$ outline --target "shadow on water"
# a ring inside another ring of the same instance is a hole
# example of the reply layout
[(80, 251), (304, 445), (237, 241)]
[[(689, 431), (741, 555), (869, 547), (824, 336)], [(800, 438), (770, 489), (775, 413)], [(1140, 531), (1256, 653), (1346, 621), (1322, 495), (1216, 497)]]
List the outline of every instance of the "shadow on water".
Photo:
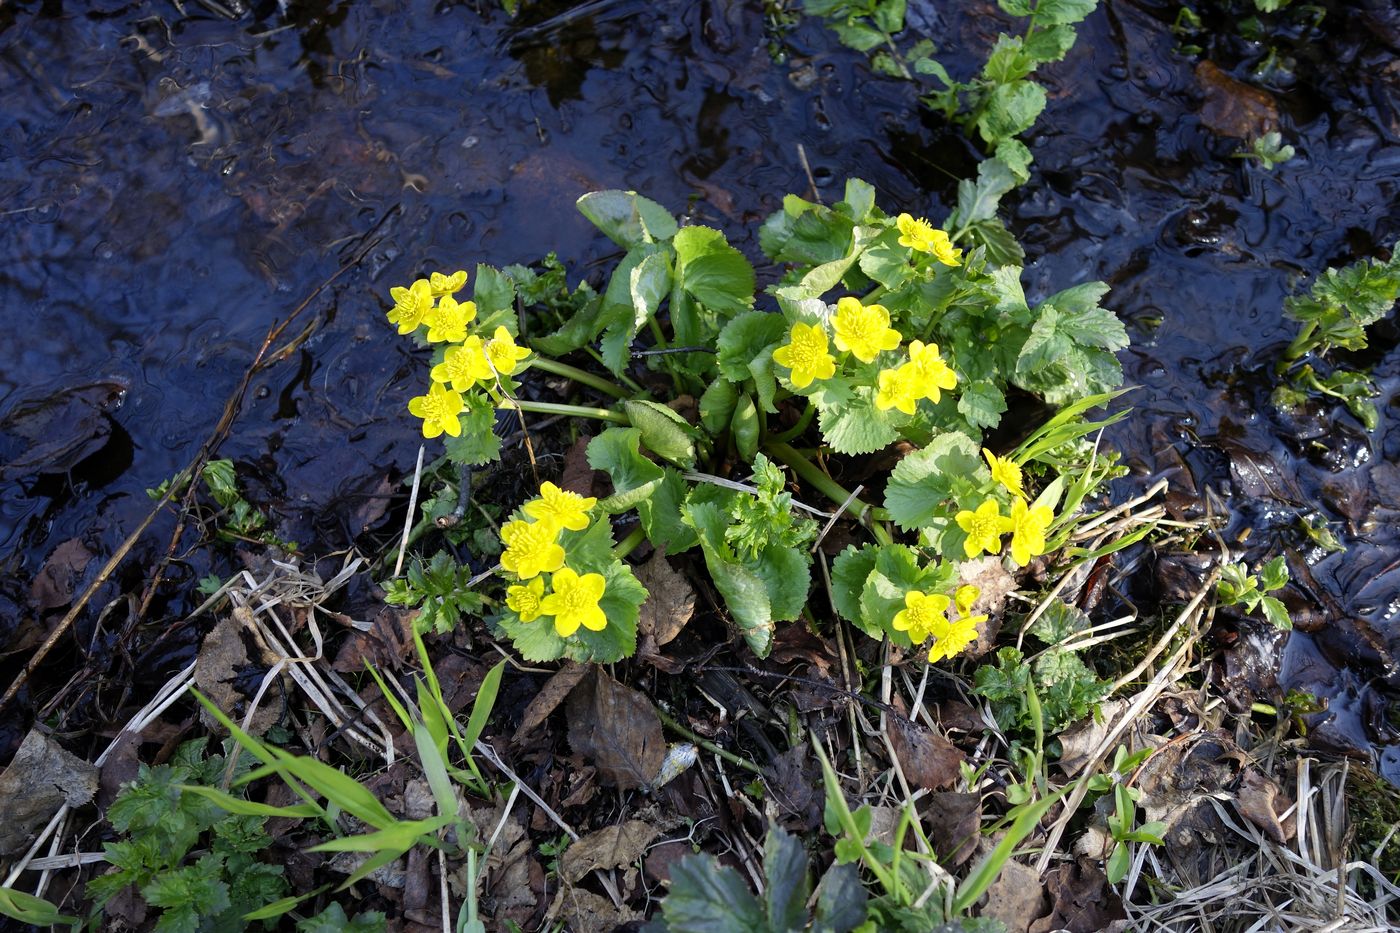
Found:
[[(320, 325), (296, 355), (256, 377), (232, 435), (221, 447), (280, 536), (327, 555), (403, 518), (382, 507), (412, 468), (418, 441), (404, 410), (422, 366), (381, 317), (387, 288), (427, 269), (527, 262), (555, 249), (578, 277), (596, 273), (610, 248), (571, 207), (578, 194), (601, 187), (632, 188), (733, 235), (756, 257), (755, 229), (782, 195), (809, 187), (795, 147), (802, 143), (824, 197), (853, 174), (875, 183), (884, 206), (939, 217), (976, 160), (967, 142), (918, 110), (910, 87), (878, 77), (810, 22), (789, 35), (786, 59), (771, 59), (761, 3), (530, 2), (515, 22), (490, 3), (384, 2), (167, 4), (43, 2), (0, 7), (0, 256), (0, 610), (5, 672), (15, 670), (67, 603), (30, 583), (67, 561), (69, 597), (149, 512), (146, 492), (190, 461), (270, 327), (353, 255), (368, 255), (309, 309)], [(1207, 502), (1229, 515), (1222, 536), (1252, 557), (1289, 553), (1300, 625), (1281, 651), (1217, 673), (1317, 693), (1333, 704), (1313, 732), (1320, 744), (1396, 762), (1385, 706), (1399, 684), (1392, 655), (1400, 646), (1400, 555), (1392, 527), (1400, 508), (1399, 437), (1390, 400), (1400, 389), (1395, 328), (1383, 328), (1368, 358), (1384, 391), (1382, 426), (1370, 436), (1340, 410), (1286, 417), (1269, 407), (1271, 361), (1293, 332), (1280, 314), (1283, 298), (1318, 270), (1377, 252), (1400, 235), (1397, 22), (1385, 4), (1329, 5), (1320, 23), (1288, 20), (1267, 42), (1243, 39), (1233, 17), (1207, 14), (1200, 35), (1174, 34), (1176, 4), (1111, 0), (1085, 24), (1069, 60), (1045, 73), (1052, 103), (1030, 140), (1039, 175), (1009, 206), (1030, 253), (1025, 282), (1032, 297), (1101, 277), (1135, 342), (1122, 356), (1137, 412), (1110, 437), (1140, 477), (1169, 476), (1175, 512), (1191, 517)], [(206, 556), (180, 555), (131, 648), (122, 638), (119, 600), (142, 589), (173, 528), (162, 518), (90, 604), (66, 659), (55, 655), (41, 684), (46, 697), (84, 663), (128, 683), (135, 657), (152, 683), (187, 659), (197, 636), (171, 624), (190, 610), (189, 583), (211, 570)], [(965, 74), (1001, 28), (987, 3), (953, 4), (923, 24)], [(1299, 155), (1271, 174), (1232, 156), (1258, 121), (1274, 121)], [(1329, 555), (1298, 530), (1309, 515), (1329, 522), (1348, 551)], [(1153, 594), (1156, 581), (1131, 580), (1126, 595)], [(70, 715), (93, 718), (104, 704), (88, 702)]]

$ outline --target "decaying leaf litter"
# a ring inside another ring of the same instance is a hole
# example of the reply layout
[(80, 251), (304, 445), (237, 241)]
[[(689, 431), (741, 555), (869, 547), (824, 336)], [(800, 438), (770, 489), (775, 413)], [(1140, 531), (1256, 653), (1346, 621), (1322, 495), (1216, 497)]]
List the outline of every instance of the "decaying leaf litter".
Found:
[[(791, 827), (794, 820), (810, 820), (814, 802), (819, 812), (820, 772), (813, 757), (799, 737), (802, 725), (818, 733), (840, 762), (836, 749), (844, 749), (852, 773), (848, 789), (862, 791), (875, 806), (871, 831), (892, 838), (895, 810), (903, 800), (934, 800), (940, 783), (947, 780), (948, 767), (938, 763), (957, 753), (979, 762), (1009, 748), (1010, 742), (994, 731), (987, 736), (985, 705), (970, 694), (966, 684), (944, 683), (941, 673), (929, 683), (899, 657), (860, 657), (860, 646), (840, 629), (793, 635), (774, 652), (775, 665), (760, 665), (729, 649), (713, 650), (729, 636), (713, 613), (717, 603), (700, 578), (696, 579), (699, 616), (669, 642), (680, 642), (670, 651), (665, 650), (667, 642), (656, 638), (657, 661), (637, 672), (613, 672), (605, 683), (632, 692), (606, 709), (627, 708), (628, 715), (619, 718), (637, 728), (595, 735), (608, 718), (597, 714), (596, 689), (602, 674), (583, 672), (593, 679), (593, 700), (574, 700), (572, 687), (553, 711), (547, 710), (538, 724), (551, 734), (547, 740), (537, 736), (527, 747), (550, 749), (531, 758), (500, 755), (500, 767), (512, 773), (521, 790), (516, 805), (523, 807), (526, 790), (541, 797), (524, 828), (526, 836), (557, 833), (584, 841), (616, 834), (620, 840), (595, 844), (613, 854), (583, 860), (588, 867), (546, 872), (542, 859), (520, 845), (521, 825), (504, 800), (480, 813), (473, 809), (473, 823), (493, 833), (503, 852), (493, 845), (487, 859), (500, 858), (491, 869), (502, 892), (498, 904), (506, 904), (524, 881), (541, 896), (500, 909), (521, 911), (548, 901), (548, 914), (585, 929), (590, 922), (601, 928), (633, 919), (659, 879), (637, 869), (634, 856), (606, 865), (628, 850), (621, 843), (622, 827), (635, 825), (638, 812), (644, 817), (640, 822), (668, 837), (640, 845), (648, 852), (695, 844), (708, 851), (727, 850), (736, 867), (754, 887), (763, 889), (771, 861), (761, 831), (767, 820), (777, 819)], [(1065, 774), (1071, 776), (1109, 763), (1113, 745), (1134, 734), (1145, 710), (1154, 710), (1161, 734), (1140, 737), (1144, 746), (1162, 747), (1133, 778), (1142, 785), (1145, 812), (1162, 817), (1171, 830), (1180, 826), (1170, 818), (1180, 815), (1170, 800), (1210, 799), (1214, 820), (1205, 811), (1182, 819), (1200, 837), (1208, 830), (1226, 853), (1232, 843), (1247, 853), (1267, 853), (1258, 859), (1230, 860), (1240, 867), (1234, 873), (1205, 870), (1193, 876), (1173, 860), (1170, 868), (1157, 864), (1163, 852), (1143, 845), (1127, 882), (1129, 892), (1144, 884), (1142, 870), (1149, 863), (1157, 878), (1200, 879), (1181, 901), (1199, 905), (1192, 920), (1171, 919), (1180, 924), (1220, 923), (1221, 906), (1229, 902), (1237, 907), (1242, 894), (1266, 890), (1277, 914), (1260, 913), (1277, 923), (1315, 924), (1319, 915), (1334, 916), (1339, 904), (1351, 904), (1352, 917), (1361, 923), (1378, 902), (1382, 908), (1393, 891), (1363, 863), (1345, 870), (1358, 885), (1374, 884), (1367, 897), (1354, 898), (1349, 887), (1342, 886), (1336, 833), (1342, 819), (1318, 787), (1335, 788), (1347, 778), (1330, 772), (1317, 782), (1307, 761), (1259, 768), (1243, 760), (1262, 748), (1265, 761), (1286, 739), (1281, 729), (1278, 736), (1263, 735), (1260, 742), (1221, 735), (1203, 756), (1182, 755), (1175, 770), (1162, 777), (1151, 766), (1161, 758), (1160, 769), (1177, 760), (1176, 748), (1200, 745), (1191, 738), (1200, 730), (1218, 731), (1224, 723), (1239, 728), (1208, 691), (1178, 697), (1175, 682), (1192, 665), (1197, 645), (1210, 631), (1210, 619), (1184, 612), (1167, 631), (1151, 631), (1140, 656), (1134, 655), (1118, 674), (1126, 686), (1147, 683), (1146, 691), (1127, 694), (1129, 715), (1120, 720), (1104, 712), (1101, 735), (1087, 737), (1083, 760)], [(383, 707), (373, 716), (355, 711), (375, 697), (372, 688), (358, 694), (341, 686), (318, 664), (323, 654), (319, 633), (333, 623), (363, 631), (371, 626), (344, 615), (315, 622), (316, 612), (304, 607), (300, 621), (294, 609), (288, 618), (264, 621), (265, 631), (248, 626), (238, 632), (246, 659), (258, 658), (265, 668), (242, 693), (249, 698), (263, 692), (262, 700), (240, 711), (249, 727), (270, 700), (287, 705), (303, 703), (297, 690), (322, 697), (327, 725), (299, 737), (307, 748), (336, 749), (335, 754), (381, 754), (388, 769), (374, 787), (388, 800), (402, 797), (403, 816), (417, 818), (431, 811), (423, 808), (424, 789), (394, 755), (393, 746), (382, 742), (376, 747), (389, 753), (370, 752), (373, 732), (394, 721)], [(1042, 892), (1017, 914), (1002, 917), (1013, 928), (1055, 929), (1081, 922), (1096, 930), (1115, 919), (1107, 914), (1089, 913), (1086, 905), (1104, 901), (1105, 882), (1090, 869), (1066, 860), (1050, 873), (1035, 876)], [(697, 764), (668, 784), (631, 798), (610, 793), (611, 781), (621, 786), (635, 780), (638, 789), (655, 782), (650, 763), (657, 758), (657, 733), (663, 741), (700, 748)], [(445, 658), (434, 658), (440, 674), (450, 658), (467, 658), (456, 677), (440, 679), (457, 694), (446, 702), (463, 711), (494, 657), (481, 658), (479, 645), (453, 638)], [(432, 906), (426, 892), (440, 881), (431, 877), (431, 863), (417, 854), (409, 858), (412, 883), (403, 871), (386, 876), (402, 885), (404, 910), (431, 921)], [(1281, 500), (1299, 498), (1269, 482), (1270, 473), (1259, 469), (1260, 455), (1241, 447), (1230, 463), (1231, 474), (1258, 494)], [(1059, 593), (1067, 602), (1084, 605), (1103, 598), (1089, 595), (1097, 587), (1121, 585), (1121, 575), (1133, 567), (1129, 556), (1118, 577), (1102, 568), (1099, 577), (1089, 580), (1066, 579)], [(581, 758), (570, 736), (576, 728), (594, 732), (593, 747), (606, 743), (614, 754), (607, 766)], [(1089, 859), (1105, 857), (1093, 849), (1093, 832), (1084, 831), (1082, 848), (1069, 849), (1068, 830), (1051, 816), (1044, 823), (1045, 832), (1062, 843), (1062, 853), (1073, 851)], [(1139, 620), (1120, 623), (1114, 627), (1088, 629), (1080, 638), (1130, 642)], [(674, 684), (662, 678), (663, 664), (677, 669), (668, 673), (696, 674), (700, 698), (675, 692)], [(742, 791), (755, 773), (743, 765), (772, 760), (772, 772), (761, 775), (770, 788), (763, 796)], [(1183, 589), (1179, 602), (1189, 605), (1210, 588), (1204, 583), (1214, 562), (1205, 561), (1199, 578)], [(515, 463), (524, 469), (537, 468), (535, 454), (556, 455), (565, 445), (536, 438), (536, 451)], [(989, 769), (977, 791), (982, 801), (997, 804), (997, 768)], [(865, 698), (859, 696), (863, 678), (856, 665), (862, 661), (883, 672)], [(1247, 684), (1236, 694), (1232, 714), (1261, 693), (1261, 685)], [(583, 808), (594, 827), (584, 833), (565, 817), (569, 808)], [(521, 672), (522, 682), (515, 686), (518, 698), (543, 681), (545, 673)], [(1337, 899), (1312, 902), (1300, 895), (1311, 883), (1316, 890), (1340, 891)], [(553, 900), (546, 898), (554, 874), (563, 879), (582, 870), (587, 881), (561, 883)], [(264, 566), (256, 577), (270, 579), (289, 572), (294, 579), (303, 572)], [(656, 624), (675, 625), (676, 610), (658, 606)], [(1038, 859), (1027, 860), (1032, 870), (1058, 858), (1054, 844)], [(55, 847), (52, 868), (65, 868), (82, 859), (59, 855)], [(695, 826), (707, 821), (720, 826), (714, 835), (697, 837)], [(411, 646), (400, 637), (396, 650), (413, 669)], [(1250, 621), (1239, 619), (1243, 639), (1261, 638), (1263, 633), (1250, 631)], [(520, 765), (523, 760), (550, 780), (533, 780)], [(665, 734), (663, 715), (688, 732)], [(1211, 794), (1235, 794), (1235, 802), (1221, 806)], [(909, 723), (903, 710), (916, 708), (921, 722)], [(740, 759), (734, 762), (707, 748), (705, 742)], [(1194, 499), (1210, 511), (1209, 492)], [(454, 897), (462, 896), (462, 889), (441, 881)], [(215, 623), (227, 632), (231, 612)], [(564, 783), (569, 794), (556, 793), (555, 779)], [(942, 757), (927, 750), (925, 744), (944, 750)], [(1194, 797), (1188, 787), (1210, 788)], [(684, 561), (679, 563), (683, 579), (690, 575)], [(262, 584), (245, 581), (251, 594)], [(1023, 617), (1018, 623), (1029, 630), (1032, 620)], [(644, 711), (652, 703), (655, 724)], [(629, 840), (645, 836), (647, 830), (628, 835)], [(29, 863), (49, 868), (42, 857)], [(294, 677), (292, 670), (318, 673)], [(574, 709), (593, 710), (592, 719)], [(665, 826), (681, 814), (681, 824)], [(813, 788), (818, 788), (818, 801), (811, 801)], [(1191, 521), (1192, 515), (1176, 515), (1177, 519)], [(1325, 882), (1329, 873), (1334, 877), (1330, 889)], [(1249, 486), (1252, 477), (1259, 480), (1257, 488)], [(594, 842), (580, 851), (594, 852)], [(926, 701), (939, 698), (932, 710)], [(1220, 757), (1235, 765), (1220, 766)], [(1273, 847), (1260, 849), (1261, 839)], [(389, 777), (396, 763), (400, 773)], [(1299, 836), (1300, 815), (1305, 832)], [(62, 834), (53, 833), (55, 846)]]

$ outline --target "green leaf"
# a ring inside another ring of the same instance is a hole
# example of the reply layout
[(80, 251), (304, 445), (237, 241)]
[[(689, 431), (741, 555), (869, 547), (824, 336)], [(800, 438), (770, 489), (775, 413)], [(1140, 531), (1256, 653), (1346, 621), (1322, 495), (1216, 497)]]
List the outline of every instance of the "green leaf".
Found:
[(701, 226), (688, 226), (678, 231), (673, 241), (677, 256), (676, 275), (681, 287), (707, 309), (724, 313), (739, 313), (752, 307), (756, 282), (754, 270), (743, 254), (728, 244), (722, 232)]
[(726, 534), (729, 521), (719, 501), (699, 501), (693, 493), (683, 508), (684, 521), (696, 531), (709, 572), (717, 588), (724, 597), (730, 613), (750, 647), (760, 657), (766, 657), (771, 647), (775, 621), (795, 619), (805, 603), (811, 577), (805, 555), (788, 548), (771, 545), (752, 558), (741, 558), (729, 543)]
[(713, 857), (706, 855), (688, 855), (679, 860), (671, 872), (671, 889), (661, 905), (668, 933), (730, 933), (741, 930), (752, 931), (767, 931), (764, 910), (734, 869), (721, 867)]
[(386, 916), (380, 912), (372, 911), (357, 914), (353, 920), (349, 919), (340, 905), (334, 902), (316, 916), (297, 921), (296, 929), (297, 933), (381, 933), (387, 928)]
[(1259, 604), (1267, 620), (1279, 630), (1291, 630), (1293, 626), (1290, 615), (1286, 607), (1279, 599), (1269, 596), (1263, 596), (1260, 600)]
[(738, 398), (731, 423), (731, 434), (740, 457), (746, 461), (750, 461), (756, 456), (759, 442), (760, 426), (757, 408), (751, 396), (746, 393)]
[(858, 178), (851, 178), (846, 181), (842, 203), (846, 206), (849, 216), (858, 224), (867, 222), (875, 211), (876, 195), (875, 187)]
[(1017, 135), (1031, 127), (1046, 106), (1046, 91), (1038, 84), (1025, 79), (995, 86), (987, 96), (985, 109), (978, 122), (978, 129), (984, 141), (992, 146), (1004, 139)]
[(739, 391), (734, 382), (721, 378), (710, 383), (701, 396), (698, 404), (702, 427), (712, 436), (718, 436), (728, 427), (739, 397)]
[(832, 865), (817, 886), (817, 896), (812, 933), (848, 933), (866, 921), (868, 893), (860, 882), (858, 872), (854, 865)]
[(309, 847), (306, 851), (357, 852), (394, 852), (401, 854), (417, 844), (434, 839), (435, 832), (456, 820), (456, 813), (440, 814), (422, 820), (395, 820), (385, 827), (369, 833), (334, 838)]
[(663, 299), (669, 294), (672, 284), (671, 262), (668, 254), (663, 251), (648, 255), (630, 272), (629, 285), (634, 314), (631, 332), (633, 337), (654, 317)]
[(325, 811), (321, 807), (305, 802), (300, 804), (284, 806), (275, 806), (248, 800), (227, 793), (214, 787), (199, 785), (179, 785), (180, 791), (197, 795), (209, 800), (228, 813), (247, 816), (296, 818), (317, 817), (324, 815)]
[(1031, 634), (1044, 643), (1051, 646), (1059, 645), (1072, 636), (1088, 629), (1092, 624), (1084, 612), (1060, 599), (1056, 598), (1051, 600), (1046, 609), (1031, 627)]
[(877, 28), (890, 35), (900, 32), (904, 27), (906, 8), (906, 0), (880, 0), (874, 11), (873, 20)]
[(1018, 139), (1013, 139), (1002, 140), (995, 148), (995, 159), (1006, 166), (1018, 184), (1025, 184), (1030, 179), (1029, 168), (1033, 160), (1030, 150)]
[(959, 412), (971, 424), (980, 428), (995, 428), (999, 423), (1002, 415), (1007, 409), (1004, 394), (996, 384), (986, 380), (980, 380), (962, 385), (957, 407)]
[(79, 918), (61, 914), (57, 906), (46, 900), (10, 887), (0, 887), (0, 914), (26, 924), (43, 927), (65, 924), (80, 924)]
[(988, 81), (998, 84), (1004, 84), (1023, 79), (1035, 69), (1035, 62), (1024, 50), (1022, 38), (1000, 34), (982, 70), (982, 74)]
[(631, 191), (606, 190), (584, 194), (577, 202), (578, 210), (615, 243), (629, 249), (640, 243), (670, 239), (676, 234), (678, 227), (673, 216), (661, 205)]
[(1045, 25), (1049, 26), (1079, 23), (1094, 11), (1097, 5), (1097, 0), (1040, 0), (1035, 11), (1037, 25)]
[(910, 530), (928, 525), (946, 501), (953, 497), (960, 484), (978, 486), (990, 481), (990, 476), (981, 459), (977, 445), (967, 436), (959, 432), (950, 432), (939, 436), (924, 448), (903, 458), (891, 473), (885, 495), (885, 505), (894, 521), (903, 529)]
[(1279, 555), (1268, 561), (1260, 571), (1259, 578), (1259, 588), (1265, 592), (1271, 592), (1281, 588), (1287, 584), (1290, 579), (1285, 556)]
[(496, 409), (483, 398), (474, 398), (470, 408), (458, 418), (462, 433), (457, 437), (444, 436), (444, 451), (448, 459), (460, 465), (475, 466), (499, 460), (502, 439), (495, 434)]
[(695, 462), (695, 443), (696, 429), (670, 408), (657, 403), (643, 400), (626, 400), (623, 407), (633, 426), (640, 431), (640, 438), (647, 448), (659, 456), (685, 469), (693, 469)]
[(784, 341), (788, 330), (787, 320), (780, 314), (751, 310), (740, 314), (729, 321), (719, 333), (716, 344), (718, 365), (721, 374), (734, 383), (741, 384), (751, 376), (750, 364), (753, 359)]
[(959, 182), (957, 209), (949, 222), (949, 226), (964, 225), (995, 219), (1000, 199), (1017, 185), (1017, 178), (1012, 168), (998, 158), (992, 158), (980, 162), (978, 169), (978, 176), (976, 182), (966, 179)]
[[(477, 307), (478, 320), (483, 323), (489, 322), (503, 312), (510, 312), (502, 316), (501, 323), (506, 324), (513, 334), (517, 333), (514, 303), (516, 294), (514, 281), (492, 266), (479, 263), (476, 268), (473, 290), (473, 300)], [(494, 323), (490, 327), (494, 331)]]
[(162, 873), (141, 889), (141, 895), (150, 906), (166, 908), (159, 927), (168, 930), (187, 930), (193, 933), (198, 927), (197, 918), (201, 915), (218, 914), (230, 905), (228, 885), (221, 880), (221, 861), (212, 855), (204, 855), (194, 864)]
[(990, 219), (973, 223), (966, 228), (972, 242), (983, 249), (986, 260), (990, 266), (1019, 267), (1024, 260), (1025, 256), (1023, 248), (1000, 219)]
[(1032, 12), (1032, 7), (1031, 0), (997, 0), (999, 7), (1005, 12), (1012, 15), (1021, 17), (1030, 16)]
[(851, 545), (842, 551), (833, 562), (831, 576), (833, 602), (837, 613), (851, 623), (858, 624), (862, 623), (862, 610), (860, 598), (868, 578), (874, 570), (879, 549), (870, 543), (861, 546)]
[(871, 453), (881, 449), (898, 439), (899, 434), (893, 423), (894, 416), (904, 417), (893, 410), (881, 411), (874, 404), (875, 389), (868, 386), (859, 386), (843, 403), (835, 402), (836, 396), (813, 396), (814, 400), (820, 397), (824, 400), (819, 406), (819, 424), (825, 441), (834, 451), (844, 454), (858, 454)]
[(652, 494), (664, 475), (661, 467), (640, 454), (641, 431), (637, 427), (627, 428), (613, 427), (605, 430), (590, 442), (587, 449), (588, 462), (593, 468), (607, 472), (613, 483), (614, 494), (598, 502), (598, 507), (605, 512), (613, 514), (627, 511)]
[(887, 244), (873, 246), (860, 254), (859, 265), (862, 272), (889, 290), (897, 289), (908, 281), (913, 273), (908, 248)]
[[(596, 632), (582, 627), (565, 641), (564, 656), (583, 663), (614, 663), (635, 653), (637, 640), (637, 627), (641, 606), (647, 598), (647, 591), (627, 564), (620, 560), (614, 559), (605, 566), (578, 562), (578, 572), (599, 572), (605, 577), (606, 590), (599, 603), (609, 623), (602, 631)], [(540, 621), (552, 626), (546, 619)]]
[(1077, 39), (1076, 31), (1072, 25), (1060, 24), (1043, 29), (1038, 29), (1028, 37), (1025, 43), (1025, 53), (1037, 63), (1048, 63), (1062, 61)]
[(773, 825), (769, 830), (765, 841), (763, 867), (766, 882), (765, 901), (768, 929), (774, 931), (800, 931), (806, 927), (807, 915), (806, 903), (811, 892), (807, 856), (799, 840)]
[(884, 42), (884, 36), (879, 30), (859, 22), (849, 23), (833, 22), (828, 24), (843, 44), (857, 51), (865, 52)]
[(698, 540), (693, 529), (683, 523), (681, 515), (681, 506), (690, 488), (679, 472), (669, 467), (664, 469), (663, 479), (647, 498), (637, 503), (636, 507), (644, 531), (653, 547), (668, 554), (677, 554), (695, 546)]

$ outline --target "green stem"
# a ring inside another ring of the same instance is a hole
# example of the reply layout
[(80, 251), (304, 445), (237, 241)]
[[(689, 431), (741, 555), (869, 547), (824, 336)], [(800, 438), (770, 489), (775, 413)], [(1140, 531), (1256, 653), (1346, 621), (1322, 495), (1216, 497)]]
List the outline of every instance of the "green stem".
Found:
[(1277, 375), (1282, 375), (1299, 359), (1313, 348), (1313, 337), (1318, 325), (1316, 320), (1305, 323), (1302, 329), (1289, 345), (1276, 365), (1275, 369)]
[(620, 542), (614, 546), (613, 551), (614, 555), (620, 559), (624, 558), (632, 552), (645, 538), (645, 531), (640, 525), (634, 529)]
[[(810, 484), (838, 505), (844, 504), (847, 511), (859, 520), (871, 505), (858, 498), (854, 498), (844, 488), (788, 444), (779, 442), (770, 442), (764, 446), (768, 453), (791, 468), (802, 479)], [(893, 543), (892, 535), (882, 524), (872, 522), (869, 527), (876, 540), (884, 546)]]
[(508, 410), (514, 409), (541, 414), (586, 417), (610, 422), (630, 427), (630, 420), (623, 414), (608, 409), (567, 404), (515, 399), (501, 399), (498, 406)]
[(796, 424), (791, 428), (776, 435), (771, 439), (769, 443), (786, 443), (801, 435), (810, 425), (816, 412), (816, 406), (809, 401)]
[(673, 719), (663, 710), (657, 707), (656, 712), (663, 725), (678, 733), (693, 743), (717, 755), (734, 765), (756, 774), (762, 775), (763, 771), (759, 766), (727, 750), (700, 736)]
[(626, 399), (630, 397), (630, 393), (621, 387), (604, 378), (564, 363), (542, 356), (537, 356), (532, 362), (532, 367), (572, 380), (619, 399)]
[[(642, 386), (625, 374), (618, 374), (618, 378), (623, 385), (631, 390), (635, 393), (648, 398), (651, 394), (645, 390)], [(594, 347), (590, 345), (581, 348), (586, 352), (600, 364), (606, 368), (610, 368), (603, 359), (601, 353)]]

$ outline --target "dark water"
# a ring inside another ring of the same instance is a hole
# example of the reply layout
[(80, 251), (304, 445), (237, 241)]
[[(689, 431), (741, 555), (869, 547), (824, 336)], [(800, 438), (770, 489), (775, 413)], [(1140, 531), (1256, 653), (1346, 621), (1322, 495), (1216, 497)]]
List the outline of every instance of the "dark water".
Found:
[[(428, 269), (528, 261), (556, 249), (576, 278), (601, 272), (611, 249), (572, 208), (578, 194), (602, 187), (633, 188), (732, 236), (757, 259), (755, 229), (783, 194), (808, 188), (796, 147), (803, 144), (818, 184), (833, 200), (849, 174), (876, 184), (883, 207), (940, 217), (975, 161), (966, 141), (917, 109), (910, 87), (877, 77), (813, 23), (796, 29), (784, 62), (770, 57), (762, 3), (700, 2), (530, 3), (515, 23), (488, 2), (259, 3), (231, 20), (198, 3), (47, 2), (0, 7), (0, 602), (0, 644), (33, 634), (33, 580), (62, 543), (96, 555), (76, 575), (81, 586), (151, 508), (144, 492), (187, 464), (208, 434), (269, 328), (355, 255), (365, 256), (306, 310), (320, 326), (290, 358), (258, 376), (221, 455), (235, 460), (251, 500), (271, 513), (278, 533), (326, 555), (392, 523), (381, 507), (412, 467), (419, 439), (403, 407), (420, 382), (423, 364), (381, 318), (387, 288)], [(1230, 156), (1240, 145), (1206, 125), (1200, 59), (1247, 78), (1268, 47), (1239, 38), (1231, 17), (1209, 15), (1201, 56), (1176, 53), (1175, 5), (1114, 1), (1090, 18), (1068, 60), (1045, 73), (1052, 104), (1030, 140), (1039, 175), (1008, 204), (1030, 254), (1025, 280), (1032, 297), (1101, 277), (1135, 341), (1122, 356), (1138, 414), (1111, 437), (1143, 477), (1169, 471), (1183, 504), (1213, 490), (1230, 515), (1227, 540), (1250, 528), (1251, 556), (1287, 550), (1311, 574), (1309, 612), (1282, 657), (1286, 684), (1330, 696), (1334, 715), (1316, 730), (1320, 742), (1361, 751), (1390, 745), (1384, 700), (1399, 685), (1389, 653), (1400, 646), (1400, 554), (1393, 529), (1400, 479), (1391, 473), (1400, 442), (1389, 400), (1400, 387), (1395, 328), (1382, 325), (1367, 357), (1384, 389), (1382, 426), (1369, 437), (1346, 415), (1286, 419), (1268, 409), (1268, 365), (1292, 334), (1281, 301), (1305, 276), (1374, 252), (1400, 235), (1397, 25), (1387, 5), (1331, 5), (1318, 29), (1299, 21), (1273, 42), (1293, 68), (1262, 81), (1299, 156), (1270, 175)], [(178, 666), (196, 634), (154, 635), (188, 610), (188, 582), (211, 569), (202, 554), (182, 555), (148, 613), (132, 658), (116, 636), (130, 610), (97, 611), (142, 588), (173, 527), (158, 520), (75, 628), (83, 649), (58, 652), (38, 682), (50, 693), (87, 659), (119, 681), (134, 664), (150, 682)], [(965, 75), (1000, 29), (991, 4), (951, 3), (910, 13)], [(1326, 556), (1295, 531), (1298, 514), (1320, 514), (1349, 548)]]

